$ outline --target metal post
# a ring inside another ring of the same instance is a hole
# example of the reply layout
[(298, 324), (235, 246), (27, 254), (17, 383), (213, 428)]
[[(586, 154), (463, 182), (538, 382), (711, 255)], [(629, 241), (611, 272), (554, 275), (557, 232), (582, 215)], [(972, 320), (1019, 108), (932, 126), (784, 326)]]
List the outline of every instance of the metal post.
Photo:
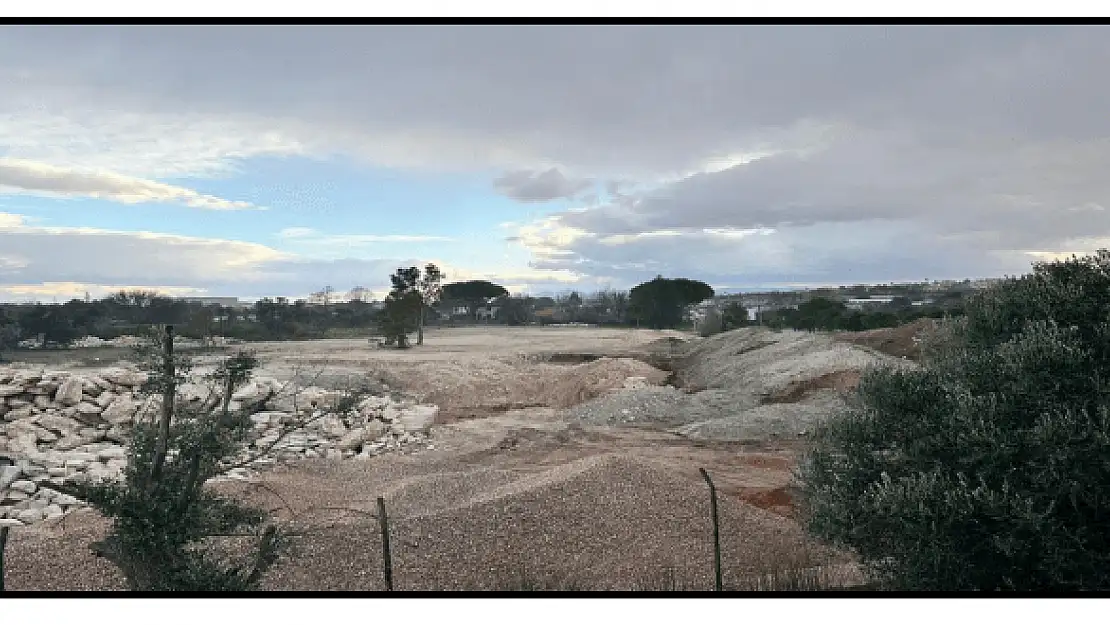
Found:
[(720, 542), (718, 508), (716, 489), (708, 473), (704, 468), (700, 468), (699, 470), (709, 487), (711, 499), (711, 509), (713, 529), (714, 545), (715, 590), (719, 592), (723, 590), (722, 569), (722, 564)]
[(389, 592), (393, 590), (391, 552), (388, 519), (385, 506), (385, 502), (383, 497), (378, 497), (377, 502), (378, 514), (382, 540), (383, 560), (383, 571), (386, 588)]

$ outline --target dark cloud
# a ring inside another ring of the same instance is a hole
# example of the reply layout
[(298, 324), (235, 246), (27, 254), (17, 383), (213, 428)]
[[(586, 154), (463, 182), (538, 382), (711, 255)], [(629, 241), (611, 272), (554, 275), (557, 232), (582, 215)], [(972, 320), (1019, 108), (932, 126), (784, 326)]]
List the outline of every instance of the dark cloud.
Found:
[(493, 181), (493, 187), (499, 193), (509, 198), (523, 202), (546, 202), (558, 199), (574, 199), (576, 195), (592, 187), (593, 183), (588, 180), (570, 180), (557, 168), (551, 168), (541, 172), (526, 170), (520, 170), (506, 173)]
[[(222, 136), (273, 133), (273, 147), (308, 154), (351, 154), (379, 165), (508, 173), (493, 181), (498, 192), (528, 203), (578, 196), (590, 209), (559, 214), (551, 227), (561, 232), (539, 245), (531, 234), (518, 239), (536, 250), (535, 265), (584, 272), (594, 279), (633, 280), (668, 268), (725, 282), (886, 280), (912, 276), (949, 277), (1025, 271), (1034, 252), (1081, 251), (1110, 240), (1110, 127), (1109, 40), (1102, 27), (637, 27), (298, 28), (81, 28), (7, 27), (0, 34), (0, 83), (20, 86), (0, 93), (0, 148), (32, 153), (41, 102), (56, 114), (82, 120), (106, 146), (123, 136), (115, 111), (132, 116), (130, 145), (141, 146), (143, 128), (163, 142), (166, 154), (189, 129), (191, 145), (209, 145), (196, 125), (172, 130), (147, 120), (185, 113), (210, 121)], [(243, 140), (223, 141), (227, 158), (279, 149)], [(753, 228), (774, 229), (772, 234), (739, 238), (718, 233)], [(597, 206), (580, 179), (605, 187)], [(629, 237), (668, 229), (684, 235)]]

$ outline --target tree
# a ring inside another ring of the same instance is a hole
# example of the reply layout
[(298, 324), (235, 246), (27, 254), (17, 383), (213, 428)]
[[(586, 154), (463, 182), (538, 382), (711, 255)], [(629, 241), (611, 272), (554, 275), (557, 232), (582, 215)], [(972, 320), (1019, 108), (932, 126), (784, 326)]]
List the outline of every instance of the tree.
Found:
[(924, 346), (922, 368), (877, 369), (865, 375), (850, 406), (827, 421), (799, 470), (809, 529), (818, 536), (853, 552), (889, 588), (920, 590), (1110, 590), (1110, 464), (1105, 461), (1110, 445), (1110, 397), (1105, 388), (1110, 375), (1110, 252), (1101, 249), (1096, 255), (1034, 266), (1032, 274), (1007, 280), (968, 299), (963, 318), (944, 320)]
[(444, 300), (463, 302), (470, 310), (472, 315), (476, 315), (476, 308), (488, 300), (509, 295), (504, 287), (485, 280), (472, 280), (443, 285), (441, 295)]
[(524, 296), (512, 296), (499, 299), (500, 308), (499, 313), (499, 317), (504, 320), (507, 325), (514, 326), (522, 325), (531, 320), (533, 311), (533, 304), (531, 298)]
[(426, 310), (437, 303), (442, 293), (441, 282), (445, 277), (435, 264), (429, 263), (425, 266), (423, 275), (418, 279), (417, 290), (420, 296), (420, 304), (417, 345), (423, 345), (425, 318)]
[(0, 310), (0, 362), (3, 362), (3, 352), (7, 350), (12, 350), (16, 348), (22, 336), (22, 330), (15, 317), (9, 314), (7, 310)]
[(390, 277), (392, 289), (385, 299), (381, 329), (388, 342), (402, 348), (408, 348), (408, 334), (418, 328), (418, 319), (423, 307), (422, 295), (419, 290), (420, 270), (416, 266), (406, 268), (399, 268)]
[[(117, 565), (133, 591), (240, 591), (257, 589), (262, 575), (275, 561), (284, 538), (275, 525), (268, 524), (265, 511), (241, 505), (233, 499), (204, 489), (204, 482), (226, 470), (230, 458), (243, 446), (251, 425), (247, 412), (230, 410), (231, 394), (248, 380), (258, 361), (245, 351), (225, 360), (209, 379), (222, 390), (217, 404), (207, 403), (207, 409), (187, 410), (175, 403), (176, 387), (186, 380), (189, 362), (174, 353), (172, 327), (166, 327), (159, 356), (152, 366), (145, 390), (161, 396), (160, 417), (154, 422), (138, 421), (134, 426), (123, 481), (78, 482), (56, 487), (85, 500), (114, 522), (108, 538), (94, 546), (99, 553)], [(255, 545), (247, 561), (228, 565), (228, 554), (217, 547), (221, 536), (254, 537)]]
[(684, 307), (713, 297), (714, 291), (710, 286), (702, 282), (683, 278), (669, 279), (658, 276), (652, 280), (634, 287), (629, 293), (629, 312), (636, 321), (657, 329), (676, 326), (681, 323)]
[(722, 308), (721, 313), (722, 331), (726, 331), (747, 325), (749, 318), (748, 310), (739, 302), (731, 302)]

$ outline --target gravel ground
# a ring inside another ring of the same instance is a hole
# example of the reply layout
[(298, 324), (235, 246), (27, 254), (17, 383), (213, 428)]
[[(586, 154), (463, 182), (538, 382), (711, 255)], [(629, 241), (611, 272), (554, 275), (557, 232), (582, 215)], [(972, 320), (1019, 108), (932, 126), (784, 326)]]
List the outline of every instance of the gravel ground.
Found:
[[(372, 513), (377, 495), (385, 496), (390, 510), (396, 588), (403, 590), (502, 589), (528, 584), (596, 589), (663, 588), (672, 578), (680, 588), (708, 589), (712, 582), (712, 553), (707, 490), (696, 469), (704, 465), (714, 476), (720, 491), (726, 581), (739, 582), (783, 560), (795, 561), (801, 553), (809, 563), (846, 560), (809, 543), (793, 520), (748, 504), (741, 493), (780, 491), (788, 482), (792, 453), (694, 445), (661, 432), (568, 426), (544, 420), (540, 429), (526, 428), (507, 416), (497, 427), (487, 419), (442, 428), (435, 449), (417, 454), (338, 463), (313, 462), (265, 473), (261, 482), (281, 496), (234, 481), (218, 485), (246, 498), (277, 507), (283, 498), (293, 508), (277, 514), (311, 530), (265, 579), (266, 590), (381, 590), (380, 537)], [(86, 546), (105, 532), (105, 522), (92, 512), (67, 517), (64, 527), (21, 528), (13, 533), (8, 549), (8, 588), (70, 590), (122, 588), (122, 581), (109, 564), (90, 555)]]

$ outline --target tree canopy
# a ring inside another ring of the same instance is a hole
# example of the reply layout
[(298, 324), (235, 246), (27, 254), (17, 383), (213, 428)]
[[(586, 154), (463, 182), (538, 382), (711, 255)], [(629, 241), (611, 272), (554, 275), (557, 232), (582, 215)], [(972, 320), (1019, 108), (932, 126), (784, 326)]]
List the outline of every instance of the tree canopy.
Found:
[(629, 294), (629, 311), (631, 318), (642, 324), (655, 328), (675, 327), (682, 322), (683, 307), (714, 297), (714, 290), (706, 283), (685, 278), (669, 279), (659, 276), (654, 279), (632, 288)]
[(453, 300), (470, 302), (500, 297), (508, 295), (508, 291), (500, 285), (484, 280), (471, 280), (446, 284), (441, 287), (441, 297), (446, 300)]
[(1110, 590), (1110, 464), (1110, 398), (1105, 381), (1110, 379), (1110, 251), (1091, 256), (1035, 266), (1032, 274), (1007, 280), (967, 300), (963, 318), (945, 320), (924, 346), (922, 368), (881, 368), (864, 375), (852, 404), (818, 431), (800, 472), (809, 529), (818, 536), (856, 553), (886, 587), (913, 590)]

